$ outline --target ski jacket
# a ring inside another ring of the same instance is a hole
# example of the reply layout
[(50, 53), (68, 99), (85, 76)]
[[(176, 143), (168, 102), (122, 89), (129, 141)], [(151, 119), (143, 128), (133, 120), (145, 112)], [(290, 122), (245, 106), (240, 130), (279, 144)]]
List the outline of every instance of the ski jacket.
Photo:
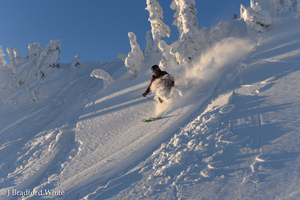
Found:
[[(167, 74), (169, 74), (165, 71), (158, 71), (157, 75), (153, 75), (151, 79), (150, 83), (146, 91), (147, 94), (152, 90), (150, 89), (153, 82), (155, 80), (162, 77)], [(174, 81), (173, 83), (170, 87), (174, 86)]]

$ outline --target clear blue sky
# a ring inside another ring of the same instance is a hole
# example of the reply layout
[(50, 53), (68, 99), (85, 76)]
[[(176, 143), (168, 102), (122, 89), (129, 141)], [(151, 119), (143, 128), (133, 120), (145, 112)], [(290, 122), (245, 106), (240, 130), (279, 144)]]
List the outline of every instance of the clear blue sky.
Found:
[[(146, 45), (146, 31), (152, 29), (148, 20), (149, 14), (145, 9), (146, 5), (146, 0), (110, 0), (106, 1), (102, 0), (2, 0), (0, 3), (1, 10), (0, 15), (1, 22), (0, 41), (4, 51), (6, 60), (9, 61), (6, 49), (7, 47), (16, 48), (20, 50), (22, 56), (26, 56), (29, 43), (39, 42), (43, 49), (53, 39), (61, 39), (62, 43), (62, 52), (59, 63), (70, 63), (73, 59), (75, 55), (81, 55), (80, 62), (93, 61), (105, 61), (117, 58), (119, 53), (127, 54), (131, 50), (127, 34), (131, 31), (135, 33), (141, 49), (144, 49)], [(204, 27), (211, 27), (222, 21), (232, 20), (233, 12), (239, 15), (240, 3), (248, 7), (251, 0), (206, 0), (204, 1), (196, 0), (197, 17), (199, 22), (199, 28)], [(164, 23), (168, 25), (172, 31), (170, 38), (161, 38), (167, 42), (173, 41), (178, 39), (178, 32), (176, 27), (172, 26), (174, 11), (170, 9), (171, 0), (158, 0), (164, 12)]]

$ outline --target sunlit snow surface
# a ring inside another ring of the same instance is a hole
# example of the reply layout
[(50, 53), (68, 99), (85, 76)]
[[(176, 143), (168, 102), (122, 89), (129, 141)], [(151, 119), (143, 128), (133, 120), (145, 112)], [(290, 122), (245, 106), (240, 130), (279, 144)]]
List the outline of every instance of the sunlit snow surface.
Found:
[[(52, 68), (44, 79), (28, 79), (27, 83), (17, 88), (2, 92), (0, 106), (0, 185), (1, 199), (7, 199), (7, 195), (13, 192), (42, 191), (43, 196), (35, 195), (23, 195), (29, 199), (53, 198), (66, 199), (295, 199), (300, 198), (299, 190), (299, 145), (300, 127), (299, 123), (300, 103), (300, 52), (299, 45), (300, 25), (299, 20), (289, 17), (275, 21), (274, 26), (269, 32), (253, 35), (249, 38), (244, 37), (223, 39), (190, 65), (184, 76), (174, 69), (165, 69), (175, 76), (174, 98), (165, 103), (163, 109), (155, 102), (141, 96), (147, 87), (151, 77), (150, 66), (160, 61), (160, 55), (148, 57), (138, 77), (133, 80), (126, 72), (126, 68), (121, 60), (102, 62), (81, 63), (80, 67), (72, 67), (68, 64), (61, 64), (59, 68)], [(113, 80), (103, 90), (103, 80), (90, 76), (95, 69), (101, 69), (107, 72)], [(159, 112), (165, 112), (161, 119), (152, 123), (143, 123), (142, 119), (154, 117)], [(51, 196), (46, 195), (45, 191), (52, 189), (55, 193)], [(155, 94), (149, 94), (148, 98), (153, 98)], [(7, 78), (1, 76), (1, 81)]]

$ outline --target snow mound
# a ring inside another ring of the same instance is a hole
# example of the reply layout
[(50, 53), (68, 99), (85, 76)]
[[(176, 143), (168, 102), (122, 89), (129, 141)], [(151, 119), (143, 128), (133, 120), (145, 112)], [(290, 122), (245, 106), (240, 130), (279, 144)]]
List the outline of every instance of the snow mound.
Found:
[(103, 79), (104, 83), (104, 86), (105, 88), (110, 84), (114, 82), (113, 78), (105, 71), (101, 69), (95, 69), (90, 75), (91, 77), (95, 77), (101, 79)]

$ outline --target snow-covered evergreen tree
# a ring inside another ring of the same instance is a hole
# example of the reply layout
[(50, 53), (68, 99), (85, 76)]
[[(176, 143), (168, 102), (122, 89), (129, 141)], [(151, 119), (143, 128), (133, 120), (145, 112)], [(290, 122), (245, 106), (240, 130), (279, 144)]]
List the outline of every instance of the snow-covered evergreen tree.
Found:
[(134, 77), (136, 77), (138, 75), (141, 66), (144, 61), (144, 57), (143, 53), (140, 49), (140, 47), (136, 41), (137, 39), (134, 33), (133, 32), (129, 32), (128, 35), (131, 47), (131, 53), (130, 51), (125, 61), (125, 66), (127, 67), (129, 74), (130, 74)]
[(61, 39), (53, 39), (55, 40), (51, 40), (49, 44), (46, 45), (45, 50), (47, 53), (51, 53), (50, 52), (58, 50), (59, 55), (60, 54), (62, 53), (61, 50)]
[(241, 6), (240, 10), (241, 14), (240, 14), (242, 19), (248, 24), (246, 25), (253, 27), (256, 31), (260, 32), (264, 32), (270, 29), (273, 23), (272, 18), (268, 12), (264, 10), (261, 9), (258, 4), (255, 4), (251, 3), (251, 7), (247, 8), (242, 5)]
[(146, 44), (145, 52), (145, 56), (148, 56), (152, 51), (152, 49), (153, 45), (152, 47), (153, 43), (152, 45), (153, 42), (151, 38), (151, 34), (150, 36), (151, 31), (147, 31), (146, 36), (145, 38), (147, 43)]
[(196, 18), (197, 11), (195, 7), (195, 0), (172, 0), (171, 8), (176, 10), (175, 16), (178, 18), (174, 20), (173, 24), (175, 24), (180, 32), (179, 39), (180, 44), (176, 51), (174, 48), (172, 51), (179, 65), (184, 65), (190, 63), (193, 59), (197, 51), (206, 46), (205, 35), (204, 29), (199, 30), (197, 16)]
[(153, 51), (157, 51), (158, 49), (158, 44), (160, 41), (162, 36), (163, 37), (170, 36), (171, 32), (170, 28), (163, 22), (164, 18), (163, 15), (163, 11), (159, 3), (155, 0), (148, 0), (146, 1), (147, 5), (146, 10), (150, 11), (149, 12), (149, 16), (148, 20), (150, 21), (152, 29), (151, 30), (154, 42)]
[(175, 10), (175, 12), (173, 16), (174, 17), (174, 21), (173, 21), (172, 25), (176, 26), (179, 32), (179, 35), (180, 37), (183, 31), (183, 27), (181, 19), (179, 16), (180, 14), (180, 6), (178, 5), (180, 5), (179, 1), (181, 0), (172, 0), (170, 7), (173, 10)]
[(175, 58), (170, 52), (172, 47), (167, 45), (165, 41), (161, 40), (163, 41), (160, 41), (158, 47), (159, 45), (159, 48), (163, 55), (163, 59), (160, 61), (159, 65), (161, 69), (164, 69), (170, 67), (175, 68), (176, 65), (177, 67), (177, 63)]
[(34, 42), (36, 43), (30, 44), (28, 46), (28, 50), (26, 58), (30, 57), (31, 56), (39, 56), (40, 54), (43, 50), (40, 45), (39, 42)]
[(10, 47), (6, 47), (8, 48), (6, 50), (9, 56), (10, 61), (10, 65), (13, 70), (13, 73), (16, 74), (16, 64), (13, 51)]
[(256, 12), (260, 11), (261, 10), (262, 10), (258, 3), (253, 0), (250, 0), (250, 7)]
[(16, 63), (18, 63), (22, 61), (23, 59), (23, 57), (21, 55), (19, 50), (15, 48), (13, 51), (14, 53), (14, 59)]
[(282, 15), (283, 13), (283, 7), (281, 3), (281, 0), (255, 0), (255, 2), (259, 4), (262, 10), (268, 11), (271, 16), (273, 16)]
[(73, 60), (71, 64), (71, 66), (78, 67), (80, 66), (79, 59), (81, 56), (80, 55), (76, 55)]
[(2, 46), (0, 44), (0, 69), (2, 69), (7, 63), (7, 62), (4, 57), (5, 55), (3, 52)]
[(280, 0), (269, 0), (271, 4), (272, 9), (273, 7), (273, 12), (271, 12), (275, 15), (282, 15), (283, 13), (283, 7), (280, 2)]
[(59, 51), (58, 50), (51, 52), (47, 54), (47, 57), (46, 55), (43, 61), (43, 66), (47, 67), (51, 67), (53, 68), (57, 66), (57, 63), (59, 59)]
[(284, 0), (284, 3), (286, 10), (290, 11), (288, 10), (291, 10), (294, 6), (295, 8), (296, 2), (296, 0)]
[(40, 55), (38, 60), (37, 63), (37, 67), (38, 69), (42, 66), (40, 66), (42, 62), (47, 54), (46, 50), (45, 52), (44, 50)]

